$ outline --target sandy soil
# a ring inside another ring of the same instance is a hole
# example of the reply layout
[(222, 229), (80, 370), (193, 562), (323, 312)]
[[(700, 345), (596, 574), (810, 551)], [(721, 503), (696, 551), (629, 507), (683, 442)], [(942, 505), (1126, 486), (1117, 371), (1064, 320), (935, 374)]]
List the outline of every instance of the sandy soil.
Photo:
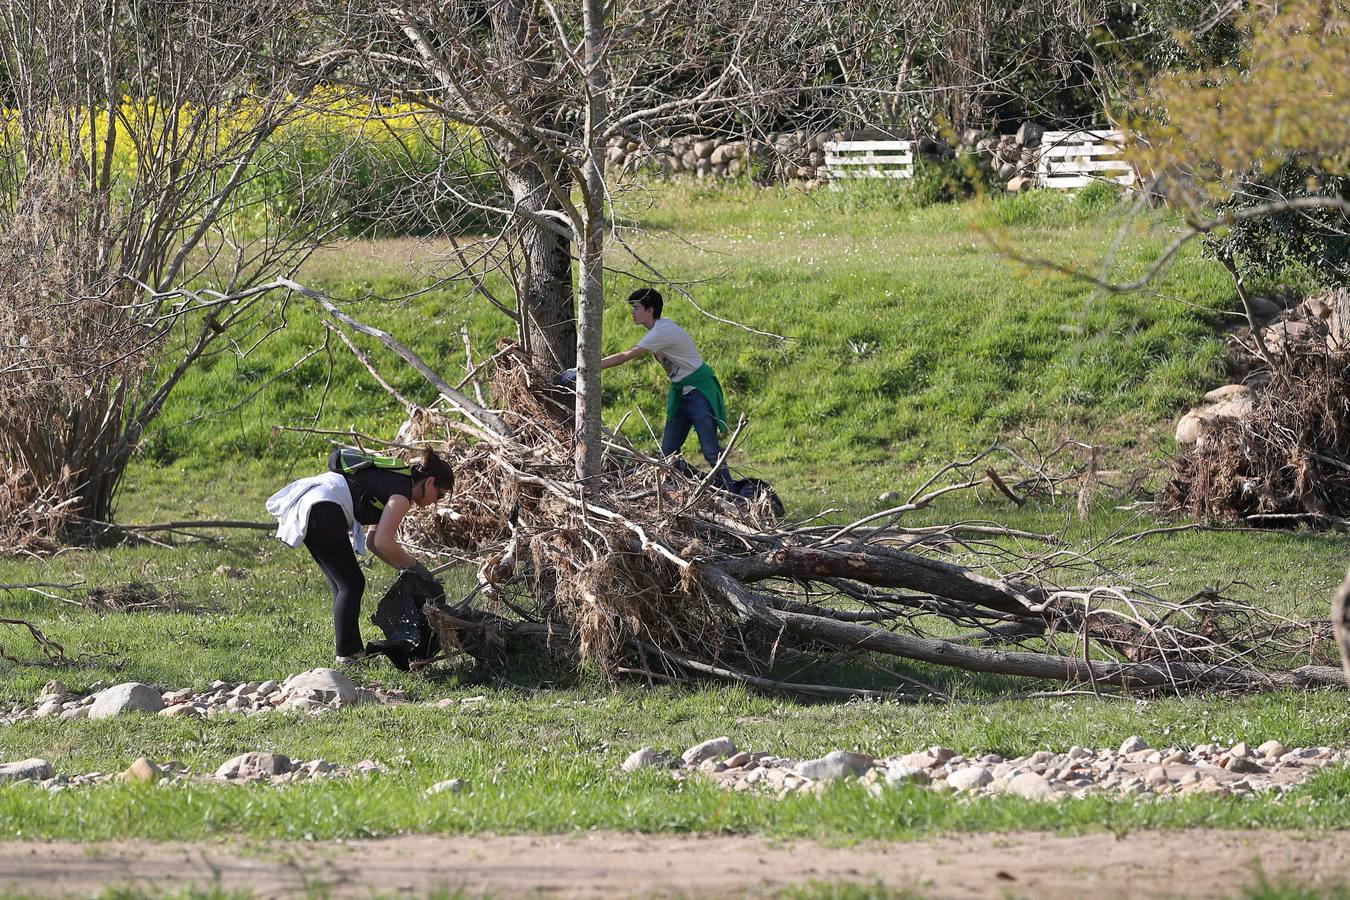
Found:
[(96, 893), (112, 885), (164, 892), (214, 884), (226, 890), (252, 889), (260, 897), (290, 897), (315, 892), (335, 897), (405, 894), (457, 887), (495, 897), (535, 894), (565, 897), (592, 897), (769, 895), (784, 887), (814, 881), (854, 881), (913, 889), (927, 897), (1230, 897), (1255, 881), (1259, 868), (1272, 878), (1291, 878), (1310, 888), (1350, 881), (1350, 854), (1344, 833), (1190, 831), (1060, 837), (1035, 834), (954, 836), (918, 842), (833, 848), (802, 841), (772, 843), (749, 837), (659, 836), (607, 833), (562, 837), (513, 836), (441, 837), (418, 836), (351, 842), (55, 843), (25, 842), (0, 843), (0, 891), (46, 896)]

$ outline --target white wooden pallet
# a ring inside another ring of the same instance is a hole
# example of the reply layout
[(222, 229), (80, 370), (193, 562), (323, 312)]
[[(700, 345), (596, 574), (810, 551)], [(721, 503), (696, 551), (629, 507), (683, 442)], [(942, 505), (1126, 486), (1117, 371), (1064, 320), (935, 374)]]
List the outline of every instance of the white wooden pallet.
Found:
[(1037, 186), (1045, 188), (1067, 190), (1077, 189), (1096, 182), (1112, 182), (1128, 187), (1136, 185), (1139, 179), (1132, 165), (1123, 158), (1124, 137), (1120, 131), (1106, 130), (1085, 130), (1072, 132), (1047, 132), (1042, 136), (1037, 165)]
[(912, 141), (843, 141), (829, 142), (824, 145), (826, 167), (830, 181), (845, 179), (874, 178), (904, 179), (913, 177), (914, 159)]

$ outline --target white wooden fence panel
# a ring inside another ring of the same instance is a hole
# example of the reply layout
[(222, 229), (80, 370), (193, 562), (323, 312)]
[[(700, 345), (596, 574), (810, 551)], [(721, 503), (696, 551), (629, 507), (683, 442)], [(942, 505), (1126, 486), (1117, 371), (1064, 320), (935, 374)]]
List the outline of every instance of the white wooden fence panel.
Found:
[(1099, 181), (1108, 181), (1131, 187), (1137, 182), (1137, 175), (1130, 163), (1122, 158), (1124, 138), (1122, 132), (1109, 130), (1086, 130), (1073, 132), (1047, 132), (1043, 135), (1037, 163), (1037, 184), (1045, 188), (1072, 190)]
[(897, 155), (888, 155), (876, 153), (863, 153), (855, 155), (840, 155), (832, 153), (826, 153), (826, 159), (827, 165), (836, 164), (846, 165), (851, 164), (878, 163), (893, 164), (909, 164), (914, 160), (911, 154)]
[(1042, 148), (1040, 155), (1050, 159), (1080, 156), (1097, 157), (1112, 157), (1119, 156), (1124, 152), (1122, 147), (1112, 144), (1084, 145), (1069, 145), (1065, 144)]
[(912, 171), (905, 169), (885, 169), (869, 168), (865, 169), (859, 168), (850, 168), (838, 171), (831, 170), (829, 175), (830, 181), (839, 180), (874, 178), (908, 179), (912, 177)]
[(914, 163), (913, 144), (909, 141), (838, 141), (825, 143), (824, 150), (829, 180), (868, 178), (904, 179), (912, 177)]
[(1041, 187), (1070, 190), (1105, 181), (1120, 184), (1126, 187), (1134, 186), (1136, 180), (1133, 172), (1128, 174), (1114, 177), (1095, 175), (1055, 176), (1042, 180)]

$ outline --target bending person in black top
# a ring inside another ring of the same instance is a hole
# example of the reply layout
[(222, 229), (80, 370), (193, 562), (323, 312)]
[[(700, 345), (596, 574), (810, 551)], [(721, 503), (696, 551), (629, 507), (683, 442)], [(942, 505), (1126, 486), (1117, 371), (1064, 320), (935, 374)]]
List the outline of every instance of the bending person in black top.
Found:
[(360, 637), (359, 616), (365, 581), (353, 548), (353, 529), (366, 526), (366, 542), (377, 557), (400, 571), (411, 570), (431, 579), (431, 573), (398, 544), (396, 534), (411, 505), (429, 506), (453, 490), (453, 472), (449, 465), (431, 450), (425, 450), (421, 460), (411, 466), (411, 475), (372, 467), (347, 475), (331, 473), (295, 482), (273, 496), (267, 507), (281, 522), (277, 535), (293, 547), (303, 542), (322, 571), (332, 591), (337, 666), (349, 665), (360, 658), (364, 645)]

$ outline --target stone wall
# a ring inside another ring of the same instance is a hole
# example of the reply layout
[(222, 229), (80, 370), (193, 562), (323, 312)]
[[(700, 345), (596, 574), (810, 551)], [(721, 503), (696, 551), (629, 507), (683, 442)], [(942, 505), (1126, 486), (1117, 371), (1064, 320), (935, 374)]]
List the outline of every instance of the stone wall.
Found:
[(735, 178), (747, 174), (750, 165), (761, 166), (766, 177), (779, 180), (820, 181), (825, 180), (825, 143), (837, 140), (894, 139), (894, 135), (877, 129), (847, 131), (815, 132), (806, 130), (771, 132), (762, 139), (747, 140), (708, 136), (680, 136), (648, 147), (631, 140), (610, 147), (606, 153), (607, 166), (612, 170), (627, 172), (643, 169), (664, 175), (690, 175), (702, 178)]
[[(629, 140), (611, 146), (606, 153), (607, 166), (613, 171), (628, 172), (643, 170), (663, 175), (690, 175), (702, 178), (735, 178), (747, 174), (748, 167), (756, 164), (769, 179), (817, 182), (826, 180), (824, 144), (832, 141), (909, 139), (910, 135), (879, 128), (827, 131), (804, 130), (771, 132), (762, 139), (749, 140), (710, 136), (682, 136), (660, 142), (651, 147)], [(1010, 191), (1026, 190), (1034, 185), (1038, 149), (1045, 128), (1028, 120), (1014, 134), (998, 136), (968, 128), (955, 150), (937, 138), (921, 137), (916, 141), (916, 156), (932, 160), (949, 158), (959, 153), (975, 154), (979, 166)]]

